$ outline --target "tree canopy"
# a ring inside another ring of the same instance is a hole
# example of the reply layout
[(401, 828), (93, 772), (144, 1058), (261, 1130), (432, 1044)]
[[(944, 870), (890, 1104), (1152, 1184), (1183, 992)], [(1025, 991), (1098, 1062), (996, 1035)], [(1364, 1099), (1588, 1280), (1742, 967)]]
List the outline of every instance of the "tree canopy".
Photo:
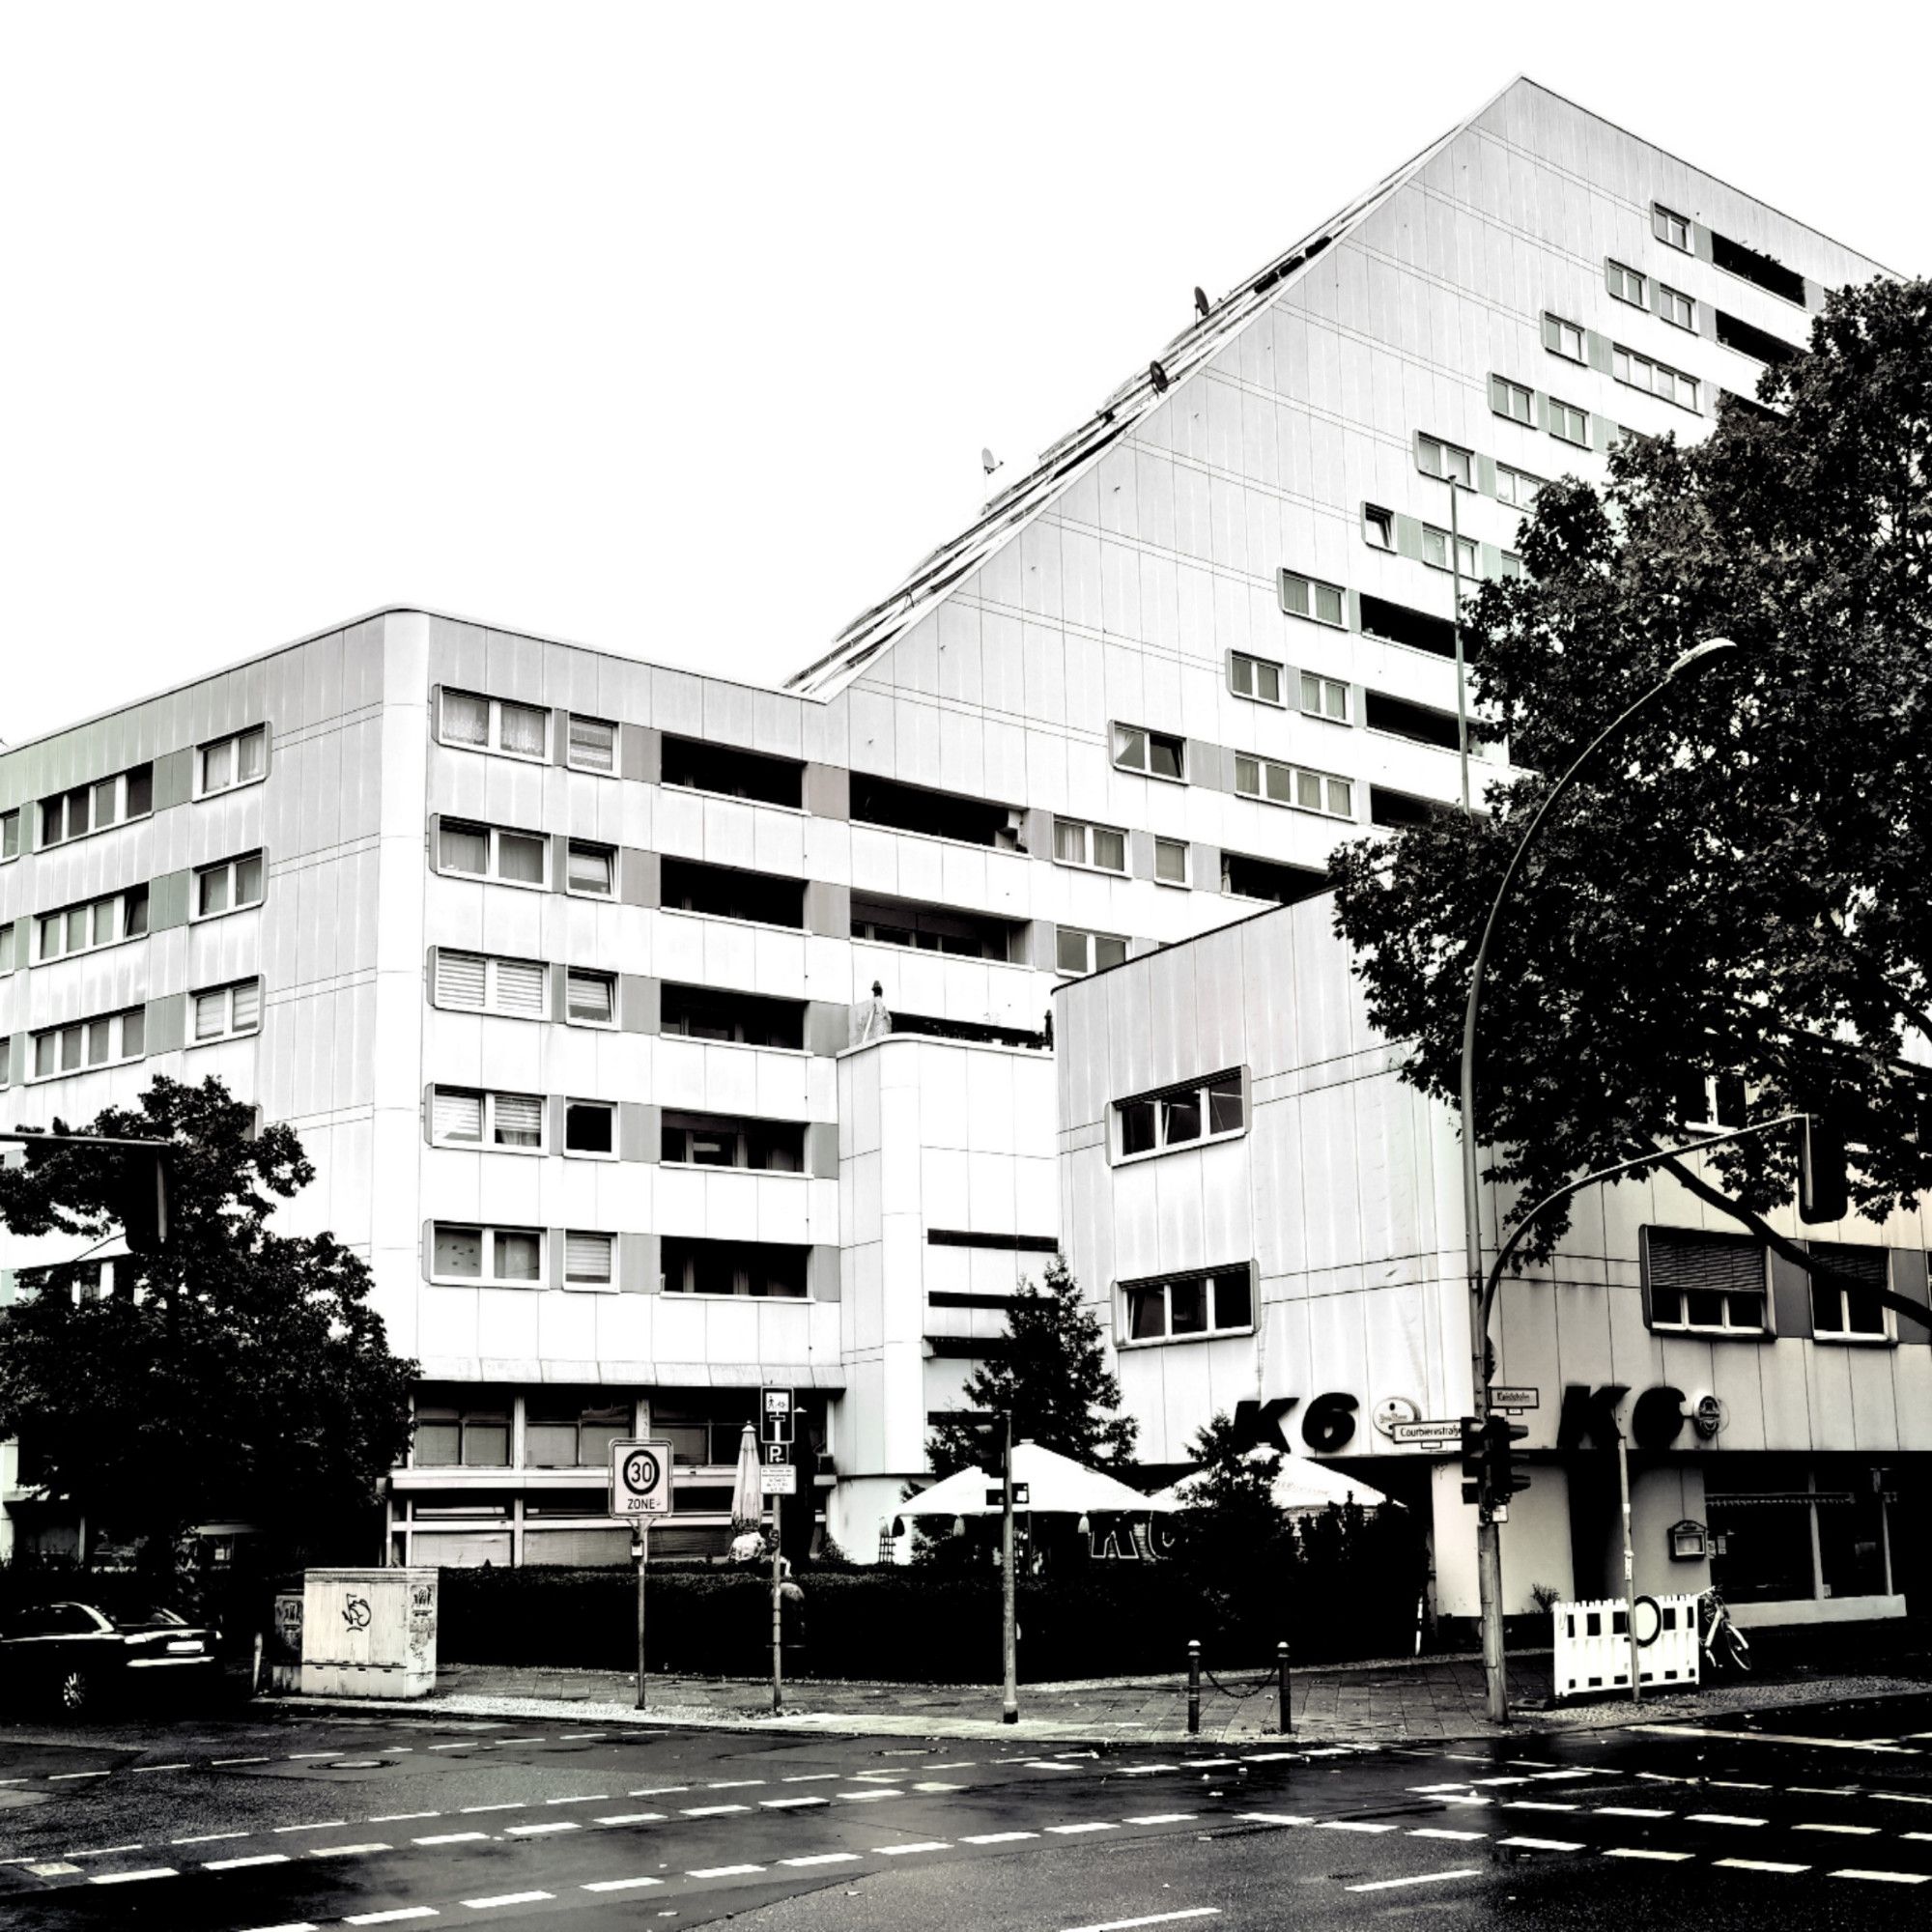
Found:
[[(1057, 1254), (1045, 1268), (1042, 1287), (1026, 1280), (1008, 1316), (1009, 1334), (997, 1356), (977, 1366), (964, 1384), (965, 1401), (976, 1411), (1012, 1411), (1014, 1442), (1027, 1439), (1091, 1466), (1128, 1462), (1138, 1435), (1133, 1418), (1117, 1413), (1122, 1398), (1119, 1380), (1108, 1369), (1097, 1319), (1081, 1302), (1079, 1286)], [(931, 1432), (927, 1453), (939, 1479), (972, 1466), (987, 1466), (985, 1440), (971, 1423), (950, 1422)]]
[[(1706, 440), (1624, 439), (1602, 490), (1570, 478), (1545, 486), (1519, 540), (1526, 576), (1484, 584), (1467, 611), (1472, 692), (1515, 768), (1472, 822), (1449, 813), (1388, 839), (1344, 847), (1334, 864), (1337, 930), (1358, 950), (1375, 1025), (1414, 1045), (1406, 1077), (1435, 1095), (1455, 1097), (1466, 980), (1483, 920), (1511, 853), (1554, 781), (1596, 733), (1695, 642), (1724, 636), (1739, 647), (1701, 662), (1648, 706), (1550, 813), (1492, 944), (1477, 1047), (1477, 1120), (1494, 1176), (1535, 1200), (1576, 1175), (1685, 1140), (1686, 1093), (1713, 1077), (1743, 1078), (1752, 1121), (1799, 1110), (1836, 1115), (1848, 1129), (1854, 1205), (1880, 1217), (1932, 1186), (1932, 283), (1881, 281), (1833, 294), (1804, 351), (1765, 371), (1757, 403), (1725, 400)], [(1791, 1200), (1795, 1135), (1773, 1131), (1708, 1155), (1731, 1200), (1755, 1214)], [(1552, 1212), (1525, 1245), (1546, 1254), (1564, 1219)]]
[(99, 1263), (82, 1258), (118, 1232), (116, 1154), (90, 1147), (36, 1149), (30, 1167), (0, 1169), (0, 1217), (15, 1235), (68, 1236), (73, 1259), (23, 1273), (20, 1295), (0, 1320), (0, 1434), (20, 1436), (39, 1481), (84, 1511), (92, 1522), (145, 1538), (151, 1551), (170, 1549), (181, 1527), (213, 1518), (253, 1520), (285, 1542), (324, 1548), (368, 1508), (410, 1439), (409, 1395), (417, 1365), (390, 1354), (382, 1320), (368, 1304), (369, 1267), (330, 1235), (283, 1236), (269, 1225), (276, 1202), (294, 1197), (315, 1175), (295, 1131), (279, 1123), (256, 1130), (255, 1114), (213, 1078), (196, 1087), (158, 1078), (133, 1109), (107, 1108), (79, 1132), (163, 1142), (168, 1147), (169, 1228), (160, 1245), (116, 1259), (110, 1295), (99, 1293)]

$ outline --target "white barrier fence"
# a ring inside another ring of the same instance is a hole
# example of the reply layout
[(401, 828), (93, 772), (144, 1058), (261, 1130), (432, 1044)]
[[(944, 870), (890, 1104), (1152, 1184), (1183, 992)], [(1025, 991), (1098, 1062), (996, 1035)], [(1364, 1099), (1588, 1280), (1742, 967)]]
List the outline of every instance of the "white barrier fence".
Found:
[[(1619, 1599), (1555, 1605), (1553, 1611), (1553, 1692), (1557, 1699), (1631, 1690), (1631, 1650), (1627, 1607)], [(1646, 1597), (1636, 1599), (1636, 1626), (1639, 1683), (1644, 1688), (1688, 1688), (1700, 1681), (1696, 1595)]]

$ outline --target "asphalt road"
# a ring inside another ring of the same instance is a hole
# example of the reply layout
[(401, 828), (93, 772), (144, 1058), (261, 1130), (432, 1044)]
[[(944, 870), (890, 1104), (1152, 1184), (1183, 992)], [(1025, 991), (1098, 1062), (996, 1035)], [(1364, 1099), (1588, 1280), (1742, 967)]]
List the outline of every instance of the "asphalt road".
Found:
[(1432, 1923), (1616, 1929), (1692, 1913), (1699, 1927), (1833, 1926), (1927, 1919), (1932, 1888), (1932, 1699), (1807, 1710), (1702, 1731), (1671, 1722), (1553, 1739), (1404, 1749), (1132, 1749), (1033, 1755), (1013, 1742), (953, 1744), (452, 1720), (420, 1714), (351, 1720), (291, 1716), (0, 1729), (0, 1926), (58, 1932), (105, 1927), (223, 1932), (440, 1922), (574, 1931), (739, 1918), (757, 1932), (902, 1932), (908, 1927), (1044, 1932), (1169, 1925), (1224, 1931), (1430, 1918)]

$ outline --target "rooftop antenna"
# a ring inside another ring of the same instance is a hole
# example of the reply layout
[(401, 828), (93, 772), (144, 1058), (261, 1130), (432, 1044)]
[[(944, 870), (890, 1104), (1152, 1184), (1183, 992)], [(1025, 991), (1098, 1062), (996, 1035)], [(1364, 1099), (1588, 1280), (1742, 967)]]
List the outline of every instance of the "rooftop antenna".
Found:
[(1156, 359), (1150, 363), (1150, 379), (1156, 394), (1164, 393), (1170, 385), (1170, 380), (1160, 361)]
[(1209, 313), (1210, 303), (1204, 290), (1198, 285), (1194, 288), (1193, 295), (1197, 315), (1205, 320)]

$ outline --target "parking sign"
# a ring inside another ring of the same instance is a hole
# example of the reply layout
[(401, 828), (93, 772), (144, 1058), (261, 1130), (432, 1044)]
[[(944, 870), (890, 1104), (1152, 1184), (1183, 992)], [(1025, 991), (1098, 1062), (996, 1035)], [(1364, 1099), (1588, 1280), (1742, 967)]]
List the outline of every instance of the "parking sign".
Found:
[(618, 1440), (611, 1445), (610, 1487), (610, 1515), (620, 1518), (642, 1518), (670, 1512), (671, 1497), (672, 1447), (665, 1440)]

